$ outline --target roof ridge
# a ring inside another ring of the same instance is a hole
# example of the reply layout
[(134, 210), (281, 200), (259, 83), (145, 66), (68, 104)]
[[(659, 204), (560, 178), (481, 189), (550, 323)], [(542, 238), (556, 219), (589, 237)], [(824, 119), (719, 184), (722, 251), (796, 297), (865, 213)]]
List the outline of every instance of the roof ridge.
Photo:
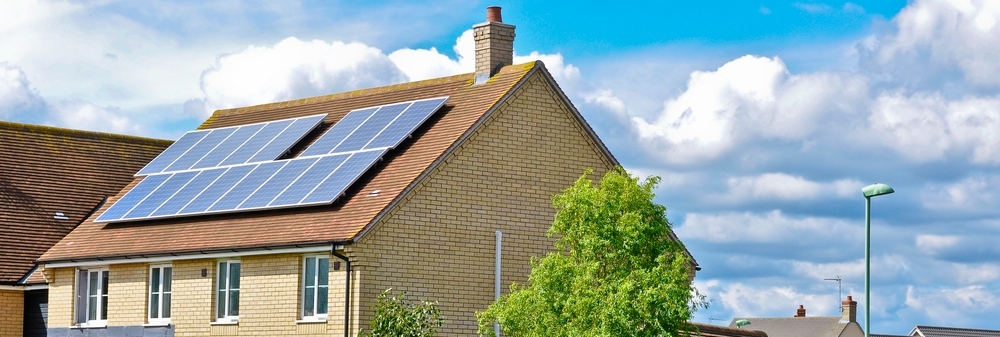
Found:
[(83, 138), (98, 139), (116, 141), (122, 141), (128, 143), (157, 144), (167, 145), (174, 142), (170, 140), (121, 134), (105, 132), (76, 129), (66, 128), (53, 126), (5, 121), (0, 121), (0, 129), (5, 129), (15, 131), (25, 131), (33, 133), (43, 133), (53, 135), (62, 135)]

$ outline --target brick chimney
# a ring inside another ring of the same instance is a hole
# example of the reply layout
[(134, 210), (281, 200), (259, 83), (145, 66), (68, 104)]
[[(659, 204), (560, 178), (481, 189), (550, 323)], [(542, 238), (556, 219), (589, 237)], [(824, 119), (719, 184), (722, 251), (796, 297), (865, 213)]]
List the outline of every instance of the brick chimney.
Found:
[(513, 43), (515, 26), (502, 23), (501, 6), (489, 6), (487, 10), (487, 22), (474, 25), (476, 83), (483, 83), (496, 73), (503, 66), (513, 64)]
[(856, 322), (857, 314), (857, 302), (852, 300), (852, 296), (847, 296), (846, 300), (842, 301), (842, 315), (841, 322)]
[(796, 315), (793, 317), (806, 317), (806, 310), (803, 305), (800, 305), (798, 309), (797, 310)]

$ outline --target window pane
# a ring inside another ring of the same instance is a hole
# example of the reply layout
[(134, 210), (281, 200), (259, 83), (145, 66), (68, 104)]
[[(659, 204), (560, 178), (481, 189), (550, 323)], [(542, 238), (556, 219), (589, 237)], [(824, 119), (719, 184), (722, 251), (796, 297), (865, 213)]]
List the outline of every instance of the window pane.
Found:
[(219, 290), (221, 291), (218, 291), (217, 300), (217, 318), (221, 318), (225, 317), (225, 305), (227, 302), (226, 297), (227, 291), (223, 290)]
[(327, 312), (328, 292), (328, 288), (322, 286), (318, 288), (317, 303), (317, 314), (326, 314)]
[(315, 314), (314, 306), (315, 302), (315, 294), (313, 289), (306, 289), (303, 300), (304, 308), (303, 316), (314, 316)]
[(228, 264), (225, 262), (220, 262), (217, 277), (217, 318), (222, 318), (226, 316), (226, 304), (228, 303), (226, 286), (227, 284)]
[(226, 262), (220, 262), (217, 276), (218, 282), (218, 287), (217, 289), (221, 290), (225, 289), (227, 283), (226, 280), (228, 272), (228, 266)]
[(163, 296), (162, 314), (161, 318), (170, 318), (170, 314), (171, 294), (166, 292)]
[(101, 314), (99, 319), (107, 319), (108, 303), (108, 287), (109, 271), (102, 271), (102, 279), (101, 283), (102, 287), (101, 294), (102, 294), (101, 303)]
[(89, 278), (89, 290), (88, 313), (87, 320), (93, 320), (97, 319), (97, 314), (99, 293), (100, 287), (99, 283), (100, 281), (99, 272), (91, 272)]
[(163, 275), (162, 280), (163, 278), (162, 284), (163, 282), (162, 292), (166, 293), (171, 291), (172, 271), (172, 267), (167, 267), (163, 268)]
[(239, 316), (239, 290), (230, 290), (229, 307), (229, 311), (228, 315), (233, 316)]
[(310, 257), (306, 259), (305, 265), (305, 269), (304, 284), (307, 289), (315, 285), (316, 271), (315, 258)]
[(150, 318), (160, 318), (158, 309), (159, 307), (159, 294), (153, 293), (150, 297), (150, 306), (149, 310), (150, 314)]
[(320, 258), (322, 259), (318, 259), (319, 264), (318, 273), (318, 280), (319, 278), (318, 285), (321, 286), (328, 286), (329, 266), (329, 259), (325, 258)]
[(151, 268), (150, 289), (150, 293), (158, 293), (160, 290), (160, 268)]
[(229, 289), (239, 289), (240, 285), (240, 269), (241, 263), (230, 263), (229, 287)]

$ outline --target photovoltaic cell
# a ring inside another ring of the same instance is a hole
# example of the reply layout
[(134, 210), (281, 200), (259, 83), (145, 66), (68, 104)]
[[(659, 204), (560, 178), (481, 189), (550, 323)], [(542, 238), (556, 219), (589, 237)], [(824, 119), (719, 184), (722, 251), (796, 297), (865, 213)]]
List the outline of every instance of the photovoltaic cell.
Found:
[(149, 216), (154, 217), (167, 216), (176, 214), (194, 198), (227, 170), (226, 168), (215, 168), (199, 171), (193, 171), (199, 174), (185, 186), (174, 194), (155, 211)]
[(319, 125), (326, 116), (325, 114), (318, 115), (300, 118), (296, 120), (278, 136), (253, 156), (248, 162), (260, 162), (274, 160), (280, 157), (303, 138), (308, 133)]
[(198, 143), (164, 170), (165, 172), (185, 170), (189, 169), (203, 157), (217, 146), (221, 142), (227, 139), (236, 129), (228, 128), (226, 129), (219, 129), (213, 130)]
[[(242, 145), (219, 165), (222, 166), (241, 164), (247, 163), (254, 155), (275, 138), (286, 128), (292, 123), (291, 119), (267, 124), (253, 136)], [(271, 158), (267, 160), (272, 160), (275, 158)]]
[(307, 148), (300, 156), (307, 156), (328, 154), (370, 117), (379, 109), (377, 107), (351, 111), (335, 124), (323, 135)]
[(251, 194), (270, 179), (279, 169), (287, 163), (287, 161), (281, 161), (279, 162), (270, 162), (258, 164), (255, 169), (217, 201), (214, 205), (209, 208), (209, 211), (221, 211), (234, 210)]
[(124, 218), (142, 218), (148, 216), (170, 197), (193, 179), (198, 173), (194, 171), (186, 171), (170, 174), (169, 178), (157, 188), (154, 192), (150, 194), (127, 214)]
[(436, 99), (417, 101), (410, 106), (391, 123), (381, 133), (365, 146), (365, 149), (381, 148), (383, 147), (394, 148), (407, 137), (436, 111), (441, 107), (447, 98), (436, 98)]
[(275, 199), (268, 205), (272, 207), (278, 207), (296, 205), (311, 191), (339, 167), (350, 155), (348, 154), (336, 154), (322, 157)]
[(169, 178), (170, 174), (163, 174), (159, 175), (151, 175), (146, 177), (121, 198), (117, 200), (114, 204), (98, 217), (97, 221), (103, 222), (120, 219), (126, 215), (130, 210)]
[(193, 166), (194, 169), (214, 167), (219, 166), (228, 156), (232, 154), (259, 131), (264, 127), (264, 124), (255, 124), (238, 127), (232, 134), (232, 135), (216, 146), (212, 151)]
[(187, 205), (181, 210), (180, 214), (190, 214), (204, 212), (214, 203), (233, 187), (237, 183), (245, 177), (256, 165), (245, 165), (243, 166), (235, 166), (231, 167), (209, 186), (204, 190)]
[(412, 103), (407, 102), (405, 103), (383, 106), (359, 128), (356, 130), (330, 153), (346, 152), (355, 151), (363, 149), (366, 144), (374, 138), (390, 123)]
[(240, 209), (248, 209), (266, 207), (282, 192), (287, 188), (319, 159), (318, 157), (310, 157), (290, 161), (268, 181), (261, 186), (237, 208)]
[(210, 131), (205, 130), (201, 131), (188, 132), (161, 153), (137, 173), (135, 176), (139, 176), (161, 172), (192, 147), (196, 145), (202, 138), (209, 134)]
[(314, 189), (301, 203), (305, 204), (316, 203), (331, 203), (337, 198), (352, 184), (387, 152), (387, 148), (378, 150), (353, 153), (334, 173), (329, 176)]

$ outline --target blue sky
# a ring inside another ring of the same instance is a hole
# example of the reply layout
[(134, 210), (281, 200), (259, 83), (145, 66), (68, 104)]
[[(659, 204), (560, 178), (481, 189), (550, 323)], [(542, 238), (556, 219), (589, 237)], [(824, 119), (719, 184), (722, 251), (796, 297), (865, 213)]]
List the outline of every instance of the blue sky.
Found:
[(355, 3), (337, 2), (173, 2), (151, 1), (15, 2), (0, 17), (0, 119), (174, 139), (199, 124), (213, 109), (269, 102), (472, 71), (470, 26), (484, 20), (486, 5), (502, 5), (505, 22), (517, 25), (516, 62), (541, 59), (612, 152), (632, 173), (664, 177), (658, 195), (679, 235), (703, 267), (695, 284), (713, 303), (695, 316), (698, 321), (720, 323), (735, 317), (789, 317), (801, 303), (814, 315), (839, 315), (837, 284), (824, 278), (842, 277), (844, 294), (863, 298), (863, 199), (859, 188), (876, 181), (892, 185), (898, 192), (873, 200), (873, 333), (905, 334), (916, 324), (1000, 329), (1000, 248), (1000, 75), (1000, 3), (966, 0), (734, 2), (665, 1), (642, 4), (587, 2), (456, 1)]

